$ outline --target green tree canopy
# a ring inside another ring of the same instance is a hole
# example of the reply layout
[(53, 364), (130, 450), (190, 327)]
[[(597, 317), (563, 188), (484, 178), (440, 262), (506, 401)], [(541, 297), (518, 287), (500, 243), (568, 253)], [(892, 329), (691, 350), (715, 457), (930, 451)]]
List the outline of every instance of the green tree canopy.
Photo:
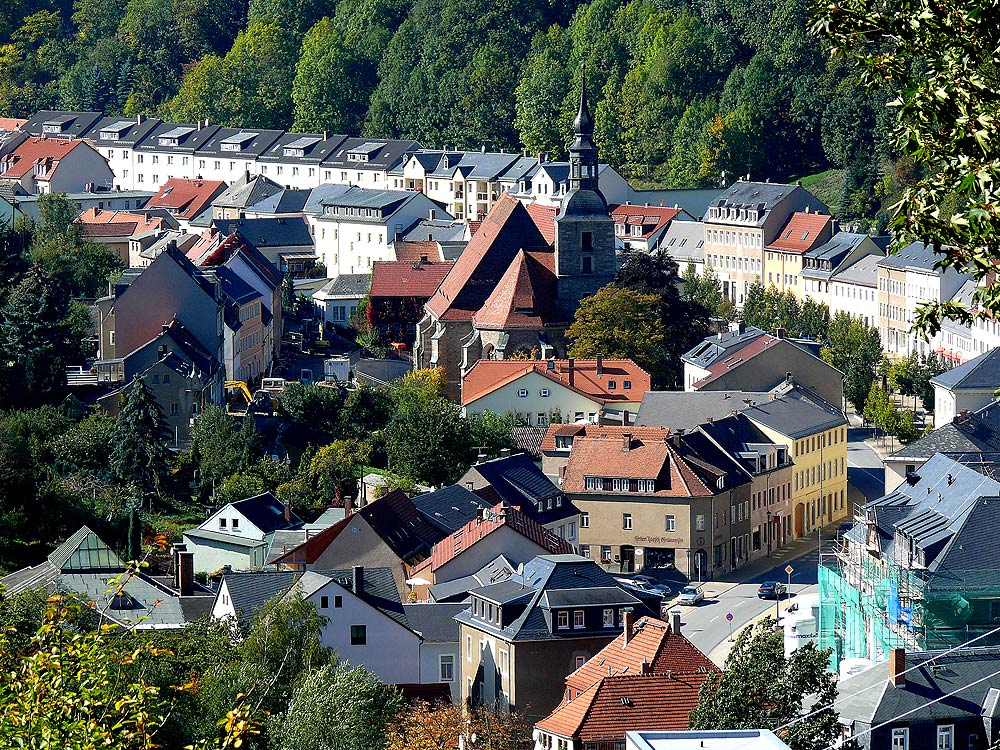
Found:
[(142, 377), (136, 376), (123, 396), (123, 401), (112, 436), (111, 469), (117, 479), (135, 486), (141, 491), (158, 493), (168, 470), (168, 451), (165, 445), (166, 430), (164, 417), (151, 390)]

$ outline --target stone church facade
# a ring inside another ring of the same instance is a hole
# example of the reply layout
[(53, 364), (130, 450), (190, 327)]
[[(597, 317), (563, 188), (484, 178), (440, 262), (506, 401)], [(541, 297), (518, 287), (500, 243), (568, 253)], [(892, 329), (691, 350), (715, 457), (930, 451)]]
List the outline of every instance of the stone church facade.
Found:
[(613, 221), (598, 186), (598, 152), (593, 140), (593, 122), (582, 91), (580, 108), (574, 124), (576, 136), (569, 151), (570, 189), (555, 215), (540, 206), (526, 207), (510, 195), (503, 195), (494, 206), (451, 271), (425, 306), (425, 313), (417, 327), (414, 354), (417, 368), (441, 367), (445, 370), (447, 396), (459, 400), (463, 375), (481, 359), (507, 359), (518, 357), (541, 359), (566, 357), (565, 333), (581, 300), (611, 282), (617, 267)]

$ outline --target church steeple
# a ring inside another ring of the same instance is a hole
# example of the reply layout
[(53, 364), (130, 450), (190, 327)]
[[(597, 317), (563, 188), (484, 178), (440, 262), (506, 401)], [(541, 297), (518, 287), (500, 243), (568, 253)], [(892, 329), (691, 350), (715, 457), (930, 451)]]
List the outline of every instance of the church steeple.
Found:
[(594, 122), (587, 105), (586, 96), (586, 83), (584, 77), (581, 84), (581, 92), (579, 110), (574, 122), (575, 138), (569, 150), (570, 174), (570, 190), (598, 190), (598, 152), (593, 140)]

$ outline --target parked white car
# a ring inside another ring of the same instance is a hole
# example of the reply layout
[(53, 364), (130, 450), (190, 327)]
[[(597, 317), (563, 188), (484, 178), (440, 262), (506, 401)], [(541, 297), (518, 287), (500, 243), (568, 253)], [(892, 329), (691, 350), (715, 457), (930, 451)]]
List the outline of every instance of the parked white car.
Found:
[(677, 604), (692, 606), (696, 605), (705, 598), (704, 594), (704, 590), (702, 586), (686, 586), (681, 591), (677, 599)]

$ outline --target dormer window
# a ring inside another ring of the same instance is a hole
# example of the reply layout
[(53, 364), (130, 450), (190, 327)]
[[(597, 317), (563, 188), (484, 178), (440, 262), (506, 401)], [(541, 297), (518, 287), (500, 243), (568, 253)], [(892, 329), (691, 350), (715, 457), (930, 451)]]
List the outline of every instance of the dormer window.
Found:
[(519, 389), (517, 393), (518, 397), (523, 398), (527, 397), (528, 395), (528, 390), (526, 389)]
[(549, 397), (550, 395), (550, 390), (546, 388), (542, 388), (544, 389), (540, 389), (539, 394), (542, 397)]
[(574, 629), (583, 629), (585, 626), (585, 614), (583, 610), (574, 610)]
[(615, 390), (617, 386), (617, 384), (615, 380), (609, 380), (608, 383), (608, 390)]
[(569, 611), (559, 611), (557, 614), (557, 629), (569, 629)]

